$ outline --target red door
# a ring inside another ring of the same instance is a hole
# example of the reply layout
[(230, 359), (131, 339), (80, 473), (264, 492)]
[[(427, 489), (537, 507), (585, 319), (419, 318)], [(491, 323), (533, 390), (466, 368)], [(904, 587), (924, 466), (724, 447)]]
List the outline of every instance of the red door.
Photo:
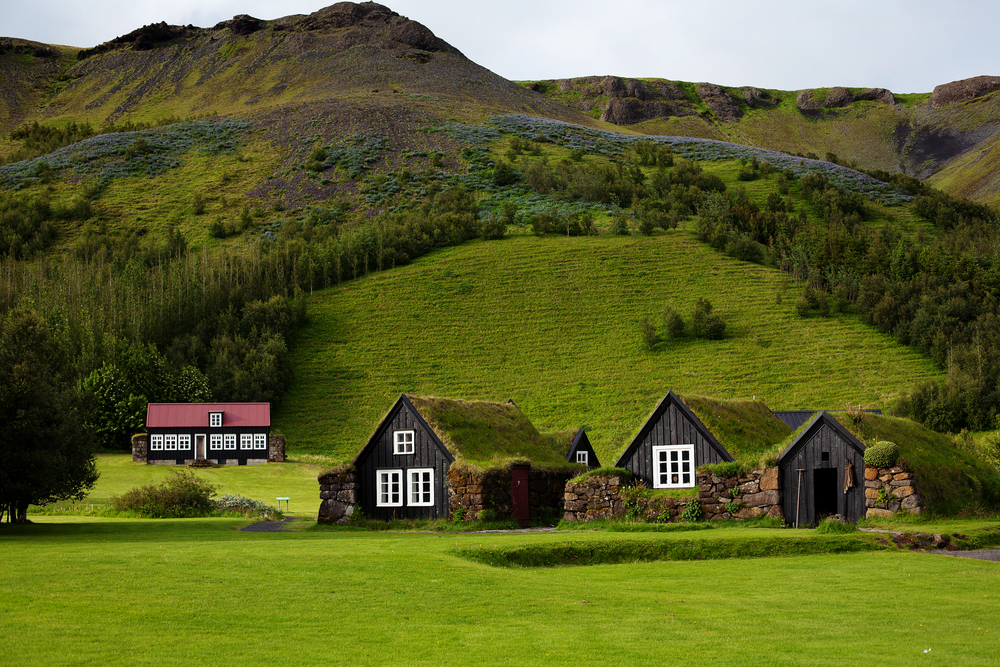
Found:
[(530, 519), (529, 496), (529, 477), (530, 465), (512, 465), (511, 470), (511, 494), (513, 515), (520, 527), (526, 527), (529, 523)]

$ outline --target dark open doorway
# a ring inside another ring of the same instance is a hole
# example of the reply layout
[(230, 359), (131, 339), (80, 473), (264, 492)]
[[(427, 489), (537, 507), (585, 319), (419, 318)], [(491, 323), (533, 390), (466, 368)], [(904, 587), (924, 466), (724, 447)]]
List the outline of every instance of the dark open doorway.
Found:
[(817, 522), (828, 516), (838, 514), (838, 499), (837, 468), (814, 469), (814, 484), (815, 518)]

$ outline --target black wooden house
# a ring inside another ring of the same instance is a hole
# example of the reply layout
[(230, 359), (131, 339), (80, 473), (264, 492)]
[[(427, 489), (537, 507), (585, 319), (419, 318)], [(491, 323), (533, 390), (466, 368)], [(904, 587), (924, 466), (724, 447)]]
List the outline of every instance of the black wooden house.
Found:
[(722, 444), (671, 389), (658, 404), (615, 464), (615, 466), (627, 469), (652, 488), (691, 488), (697, 485), (695, 472), (698, 466), (734, 460)]
[(586, 433), (582, 427), (577, 432), (573, 439), (566, 457), (566, 462), (576, 463), (587, 466), (591, 468), (600, 468), (600, 463)]
[[(550, 466), (555, 465), (567, 466), (567, 451), (572, 433), (541, 434), (512, 402), (500, 403), (414, 396), (402, 394), (383, 418), (353, 462), (358, 480), (358, 501), (366, 516), (381, 520), (449, 518), (449, 469), (457, 461), (481, 468), (497, 465), (509, 468), (512, 461)], [(580, 451), (594, 452), (584, 436), (572, 439)]]
[(831, 415), (825, 412), (819, 412), (777, 459), (783, 492), (783, 510), (786, 521), (794, 525), (811, 525), (826, 516), (838, 514), (851, 522), (865, 517), (866, 505), (864, 491), (864, 456), (865, 446)]

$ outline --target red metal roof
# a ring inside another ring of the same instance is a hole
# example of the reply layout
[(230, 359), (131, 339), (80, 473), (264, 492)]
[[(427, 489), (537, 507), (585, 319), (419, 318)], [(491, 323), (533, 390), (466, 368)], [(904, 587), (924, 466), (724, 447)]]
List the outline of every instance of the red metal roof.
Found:
[(192, 428), (209, 427), (209, 412), (223, 412), (222, 427), (270, 427), (270, 403), (149, 403), (147, 409), (146, 428), (163, 428), (188, 427)]

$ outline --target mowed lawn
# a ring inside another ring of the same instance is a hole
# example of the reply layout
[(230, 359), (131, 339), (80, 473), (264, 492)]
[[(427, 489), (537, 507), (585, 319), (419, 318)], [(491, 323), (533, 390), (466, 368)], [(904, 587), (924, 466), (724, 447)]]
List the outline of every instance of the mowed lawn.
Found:
[[(1, 526), (0, 631), (4, 645), (0, 665), (236, 665), (806, 665), (996, 665), (1000, 658), (997, 604), (1000, 588), (999, 564), (937, 555), (898, 552), (507, 570), (468, 562), (452, 554), (454, 547), (548, 541), (623, 539), (622, 534), (505, 534), (325, 533), (263, 534), (238, 532), (239, 520), (127, 520), (42, 517), (35, 526)], [(803, 532), (732, 528), (696, 533), (708, 539), (759, 534), (795, 536)], [(672, 534), (637, 534), (627, 539), (673, 539)]]
[[(846, 401), (879, 408), (923, 379), (941, 376), (930, 361), (848, 316), (801, 319), (793, 306), (801, 291), (780, 272), (726, 257), (697, 242), (690, 231), (676, 230), (650, 237), (603, 237), (580, 238), (517, 236), (494, 242), (475, 242), (435, 252), (406, 267), (383, 271), (313, 295), (309, 303), (310, 323), (298, 333), (292, 351), (296, 379), (274, 415), (274, 422), (288, 438), (289, 451), (310, 451), (350, 460), (361, 448), (383, 415), (401, 392), (514, 402), (542, 429), (586, 427), (602, 463), (612, 463), (658, 401), (670, 389), (724, 398), (761, 398), (773, 409), (841, 409)], [(649, 352), (640, 338), (638, 322), (645, 315), (658, 321), (665, 306), (670, 305), (689, 319), (697, 297), (708, 298), (729, 325), (725, 341), (686, 340)]]

